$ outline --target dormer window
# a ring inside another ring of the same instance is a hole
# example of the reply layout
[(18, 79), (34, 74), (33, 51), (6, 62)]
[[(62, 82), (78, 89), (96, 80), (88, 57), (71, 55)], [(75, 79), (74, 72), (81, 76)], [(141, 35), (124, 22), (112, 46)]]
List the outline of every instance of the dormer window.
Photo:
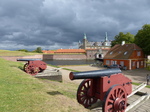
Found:
[(110, 55), (114, 53), (112, 52), (114, 51), (110, 52)]
[(128, 51), (124, 52), (124, 55), (128, 54), (127, 53), (127, 52)]

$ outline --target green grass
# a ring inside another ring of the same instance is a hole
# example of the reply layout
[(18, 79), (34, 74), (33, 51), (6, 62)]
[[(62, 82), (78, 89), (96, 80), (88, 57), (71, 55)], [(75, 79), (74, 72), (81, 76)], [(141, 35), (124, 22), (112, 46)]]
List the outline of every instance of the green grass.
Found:
[(42, 102), (40, 103), (44, 102), (44, 98), (40, 97), (37, 93), (42, 94), (38, 92), (42, 89), (42, 85), (36, 80), (32, 78), (24, 73), (23, 73), (18, 69), (17, 71), (17, 67), (20, 66), (22, 66), (22, 64), (20, 63), (9, 62), (4, 60), (0, 58), (0, 86), (0, 100), (1, 98), (0, 105), (0, 112), (12, 112), (31, 111), (35, 109), (35, 110), (38, 108), (35, 108), (37, 104), (40, 105), (39, 99)]
[(0, 50), (0, 56), (22, 56), (31, 55), (40, 54), (38, 53), (27, 52), (19, 51), (14, 51), (4, 50)]
[(81, 72), (79, 71), (66, 68), (62, 68), (62, 69), (71, 71), (72, 72)]
[(150, 85), (145, 86), (148, 88), (150, 88)]
[(0, 112), (54, 112), (52, 111), (59, 112), (74, 112), (79, 111), (77, 112), (88, 111), (78, 104), (75, 97), (76, 97), (76, 93), (78, 86), (78, 84), (71, 83), (65, 82), (62, 83), (54, 81), (39, 79), (35, 78), (32, 76), (25, 73), (20, 69), (23, 65), (21, 62), (15, 62), (7, 61), (3, 59), (0, 58)]
[(60, 68), (60, 67), (55, 65), (47, 64), (48, 65), (56, 68)]
[[(141, 83), (132, 82), (133, 85), (135, 85), (139, 86), (140, 84)], [(148, 88), (150, 88), (150, 85), (145, 86)]]
[(139, 83), (132, 82), (133, 85), (135, 85), (139, 86), (141, 84)]

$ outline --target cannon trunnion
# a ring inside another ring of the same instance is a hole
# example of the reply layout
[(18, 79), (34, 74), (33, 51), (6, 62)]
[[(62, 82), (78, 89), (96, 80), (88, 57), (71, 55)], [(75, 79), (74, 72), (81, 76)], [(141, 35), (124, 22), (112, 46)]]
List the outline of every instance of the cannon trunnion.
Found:
[(23, 68), (25, 72), (31, 75), (35, 75), (40, 72), (44, 71), (47, 67), (47, 64), (44, 62), (38, 59), (17, 59), (17, 61), (28, 61), (24, 66), (24, 68)]
[(69, 76), (71, 80), (80, 79), (84, 79), (79, 86), (77, 92), (77, 101), (81, 104), (86, 108), (90, 107), (92, 104), (96, 103), (98, 99), (102, 101), (103, 103), (103, 112), (124, 112), (126, 108), (127, 104), (127, 96), (132, 93), (132, 83), (130, 79), (126, 77), (122, 74), (120, 69), (116, 68), (114, 69), (109, 69), (92, 71), (82, 72), (71, 72), (69, 75)]

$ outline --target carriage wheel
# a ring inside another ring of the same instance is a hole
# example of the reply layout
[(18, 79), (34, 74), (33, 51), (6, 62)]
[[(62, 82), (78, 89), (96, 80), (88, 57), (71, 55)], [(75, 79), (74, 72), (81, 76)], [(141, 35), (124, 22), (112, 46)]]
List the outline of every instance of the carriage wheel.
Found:
[(31, 75), (35, 75), (39, 72), (39, 68), (33, 65), (28, 65), (25, 70), (26, 72), (27, 73)]
[(106, 96), (104, 101), (103, 112), (125, 112), (125, 111), (127, 104), (127, 95), (124, 88), (122, 87), (124, 86), (119, 85), (115, 85), (113, 86), (107, 91)]
[(83, 80), (79, 86), (78, 90), (77, 91), (77, 101), (81, 104), (86, 108), (87, 108), (93, 104), (97, 102), (97, 98), (93, 97), (94, 96), (89, 95), (91, 84), (91, 80), (90, 79), (87, 79)]
[(24, 66), (24, 70), (26, 73), (26, 69), (28, 65), (28, 64), (27, 62)]

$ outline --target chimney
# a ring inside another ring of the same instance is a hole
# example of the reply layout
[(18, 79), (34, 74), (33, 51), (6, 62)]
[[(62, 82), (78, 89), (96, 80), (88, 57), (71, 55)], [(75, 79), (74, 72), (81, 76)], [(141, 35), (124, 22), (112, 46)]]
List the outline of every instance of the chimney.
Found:
[(125, 40), (124, 42), (123, 40), (121, 45), (123, 46), (125, 44)]

